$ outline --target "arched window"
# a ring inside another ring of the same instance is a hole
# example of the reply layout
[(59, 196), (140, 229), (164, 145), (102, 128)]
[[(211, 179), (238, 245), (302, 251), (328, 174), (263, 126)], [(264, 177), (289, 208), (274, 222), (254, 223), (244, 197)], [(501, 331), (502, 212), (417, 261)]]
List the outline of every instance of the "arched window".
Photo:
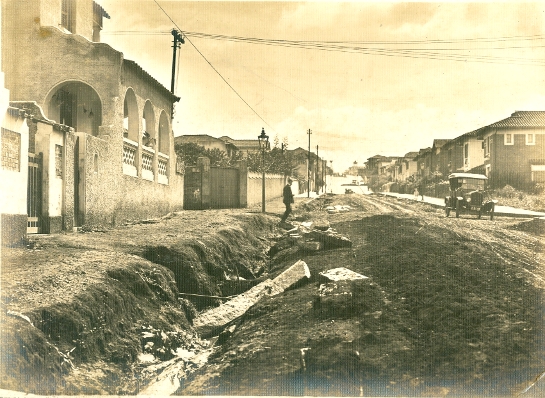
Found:
[(155, 148), (157, 140), (155, 132), (155, 118), (154, 114), (153, 107), (149, 99), (145, 104), (143, 113), (142, 118), (142, 144), (149, 147)]
[(136, 177), (138, 176), (137, 163), (137, 153), (139, 145), (139, 114), (136, 96), (133, 90), (130, 87), (126, 92), (124, 102), (123, 135), (123, 173), (129, 175)]
[(126, 93), (124, 101), (124, 119), (123, 121), (124, 137), (128, 139), (137, 143), (139, 142), (139, 137), (138, 132), (139, 128), (138, 111), (138, 107), (137, 103), (136, 96), (133, 90), (129, 88)]
[(142, 116), (142, 128), (141, 132), (142, 146), (141, 156), (142, 164), (142, 178), (147, 180), (154, 181), (155, 174), (154, 173), (154, 161), (156, 154), (156, 142), (157, 142), (155, 126), (155, 117), (153, 107), (149, 99), (145, 104)]
[(157, 147), (158, 149), (158, 165), (157, 163), (158, 182), (164, 184), (168, 184), (168, 176), (170, 168), (170, 127), (168, 115), (165, 111), (162, 111), (159, 120), (158, 143)]
[(169, 119), (166, 112), (163, 110), (161, 113), (159, 121), (158, 147), (159, 152), (168, 155), (170, 151), (170, 128)]

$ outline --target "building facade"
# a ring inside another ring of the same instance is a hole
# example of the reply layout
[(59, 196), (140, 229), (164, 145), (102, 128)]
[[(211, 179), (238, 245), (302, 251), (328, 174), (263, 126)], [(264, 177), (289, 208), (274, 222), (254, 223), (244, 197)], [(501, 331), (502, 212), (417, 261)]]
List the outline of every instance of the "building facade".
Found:
[(545, 111), (517, 111), (507, 118), (487, 126), (479, 130), (479, 136), (483, 141), (482, 145), (483, 151), (485, 172), (492, 186), (498, 187), (508, 184), (518, 188), (522, 188), (538, 183), (545, 183)]
[(29, 113), (35, 124), (30, 126), (28, 152), (43, 157), (42, 210), (38, 224), (39, 232), (47, 233), (87, 226), (114, 225), (124, 221), (158, 216), (183, 207), (183, 167), (176, 162), (171, 122), (172, 106), (179, 99), (134, 62), (123, 58), (123, 54), (99, 40), (102, 21), (109, 16), (103, 8), (92, 0), (7, 0), (2, 2), (2, 64), (5, 75), (5, 86), (10, 90), (12, 105)]

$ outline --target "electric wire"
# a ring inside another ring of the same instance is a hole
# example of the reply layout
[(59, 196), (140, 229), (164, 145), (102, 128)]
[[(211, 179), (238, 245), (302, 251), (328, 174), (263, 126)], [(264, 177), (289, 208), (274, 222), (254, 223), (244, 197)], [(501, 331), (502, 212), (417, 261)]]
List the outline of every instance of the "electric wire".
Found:
[[(451, 48), (447, 47), (415, 48), (399, 48), (369, 47), (369, 45), (385, 44), (392, 45), (409, 44), (413, 45), (436, 44), (490, 43), (545, 40), (545, 35), (521, 36), (513, 36), (493, 38), (474, 38), (451, 40), (442, 40), (438, 39), (428, 40), (396, 41), (300, 41), (232, 36), (194, 32), (181, 32), (188, 37), (266, 45), (349, 53), (360, 53), (366, 55), (396, 56), (408, 58), (419, 58), (437, 60), (444, 60), (501, 64), (545, 66), (545, 59), (525, 58), (513, 56), (501, 56), (453, 53), (449, 54), (444, 52), (450, 51), (505, 50), (527, 50), (543, 48), (545, 45), (533, 45), (529, 46), (513, 45), (498, 47), (479, 47)], [(166, 34), (169, 32), (151, 32), (155, 34)], [(118, 33), (133, 31), (119, 31)], [(367, 47), (360, 47), (363, 43)]]
[(163, 8), (158, 2), (157, 0), (153, 0), (157, 5), (167, 17), (174, 25), (183, 35), (186, 39), (199, 54), (220, 77), (231, 89), (252, 111), (255, 115), (259, 117), (262, 121), (274, 131), (274, 130), (253, 108), (221, 74), (193, 43), (184, 33), (178, 26), (170, 16)]

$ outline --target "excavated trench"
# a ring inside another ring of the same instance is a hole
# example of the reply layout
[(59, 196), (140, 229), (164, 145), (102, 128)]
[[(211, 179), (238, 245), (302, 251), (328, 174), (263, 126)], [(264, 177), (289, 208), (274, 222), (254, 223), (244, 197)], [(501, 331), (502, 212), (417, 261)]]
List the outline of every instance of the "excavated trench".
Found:
[[(203, 363), (203, 353), (210, 349), (210, 343), (201, 339), (194, 331), (191, 324), (198, 311), (217, 305), (224, 301), (220, 297), (236, 295), (259, 283), (269, 267), (268, 249), (274, 236), (273, 219), (259, 215), (249, 217), (239, 226), (224, 227), (201, 239), (182, 239), (169, 244), (141, 248), (141, 252), (129, 254), (118, 264), (108, 266), (100, 280), (88, 285), (68, 302), (60, 302), (23, 313), (11, 311), (1, 313), (2, 335), (2, 360), (0, 364), (0, 388), (38, 394), (136, 394), (143, 391), (148, 384), (174, 363), (189, 372)], [(104, 254), (97, 250), (97, 258)]]

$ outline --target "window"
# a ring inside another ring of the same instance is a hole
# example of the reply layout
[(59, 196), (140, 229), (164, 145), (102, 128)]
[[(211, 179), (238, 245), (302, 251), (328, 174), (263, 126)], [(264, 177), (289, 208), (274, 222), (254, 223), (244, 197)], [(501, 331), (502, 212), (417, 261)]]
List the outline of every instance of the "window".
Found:
[(506, 133), (505, 135), (504, 133), (504, 145), (514, 145), (514, 135), (510, 133)]
[(70, 32), (74, 32), (75, 25), (74, 20), (75, 22), (75, 4), (74, 0), (62, 0), (61, 17), (61, 24), (66, 30)]
[(464, 146), (464, 165), (468, 165), (469, 163), (469, 145), (467, 142)]
[(527, 134), (526, 135), (526, 145), (535, 145), (535, 134), (531, 133)]

